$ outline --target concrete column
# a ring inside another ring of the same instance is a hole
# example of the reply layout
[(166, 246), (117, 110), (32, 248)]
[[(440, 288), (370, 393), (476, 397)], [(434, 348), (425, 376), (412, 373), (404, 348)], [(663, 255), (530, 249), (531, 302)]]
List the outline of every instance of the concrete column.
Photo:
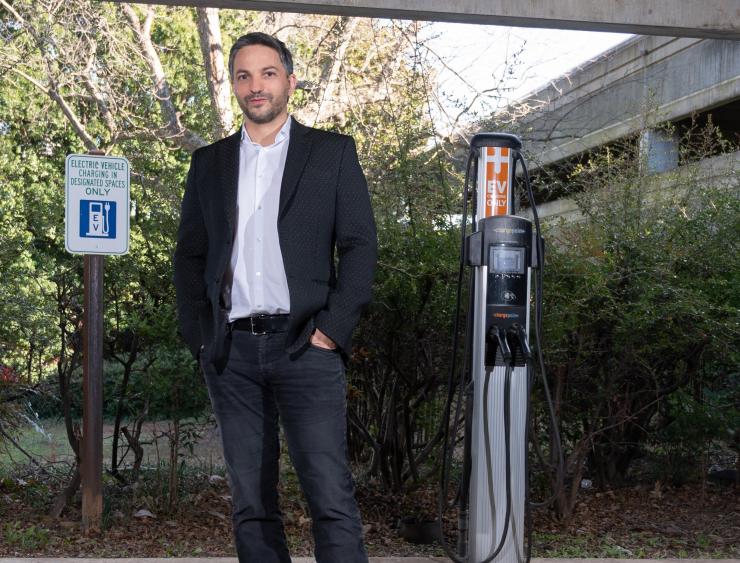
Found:
[(648, 129), (641, 134), (639, 144), (641, 160), (641, 165), (647, 174), (654, 174), (664, 172), (678, 168), (679, 146), (679, 141), (676, 133), (657, 129)]

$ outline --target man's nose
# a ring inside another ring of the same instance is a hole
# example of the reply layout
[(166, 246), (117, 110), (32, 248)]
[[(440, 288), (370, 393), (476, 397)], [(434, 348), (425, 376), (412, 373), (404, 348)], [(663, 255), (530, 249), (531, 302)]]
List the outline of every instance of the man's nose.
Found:
[(262, 81), (256, 78), (253, 78), (250, 83), (249, 86), (250, 91), (254, 93), (258, 93), (262, 91), (263, 90), (263, 86)]

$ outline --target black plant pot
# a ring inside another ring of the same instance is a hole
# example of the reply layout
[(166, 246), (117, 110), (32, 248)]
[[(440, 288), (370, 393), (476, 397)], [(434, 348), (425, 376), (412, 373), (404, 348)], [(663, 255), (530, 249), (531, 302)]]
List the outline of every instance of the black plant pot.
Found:
[(437, 542), (439, 535), (439, 520), (420, 520), (414, 517), (406, 517), (399, 520), (399, 535), (404, 539), (409, 542), (417, 544), (431, 544)]

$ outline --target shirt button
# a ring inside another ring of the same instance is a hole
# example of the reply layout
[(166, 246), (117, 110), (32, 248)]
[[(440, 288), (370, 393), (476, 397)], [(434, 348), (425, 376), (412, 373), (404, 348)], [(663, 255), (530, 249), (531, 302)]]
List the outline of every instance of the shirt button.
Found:
[(256, 272), (256, 275), (259, 276), (261, 275), (261, 272)]

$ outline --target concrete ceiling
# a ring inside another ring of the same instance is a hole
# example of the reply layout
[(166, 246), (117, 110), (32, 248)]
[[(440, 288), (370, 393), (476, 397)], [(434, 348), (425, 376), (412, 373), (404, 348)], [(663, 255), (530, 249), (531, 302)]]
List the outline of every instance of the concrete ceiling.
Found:
[(158, 0), (152, 3), (282, 12), (309, 13), (485, 24), (510, 26), (616, 32), (677, 37), (695, 37), (740, 40), (740, 0), (456, 0)]

